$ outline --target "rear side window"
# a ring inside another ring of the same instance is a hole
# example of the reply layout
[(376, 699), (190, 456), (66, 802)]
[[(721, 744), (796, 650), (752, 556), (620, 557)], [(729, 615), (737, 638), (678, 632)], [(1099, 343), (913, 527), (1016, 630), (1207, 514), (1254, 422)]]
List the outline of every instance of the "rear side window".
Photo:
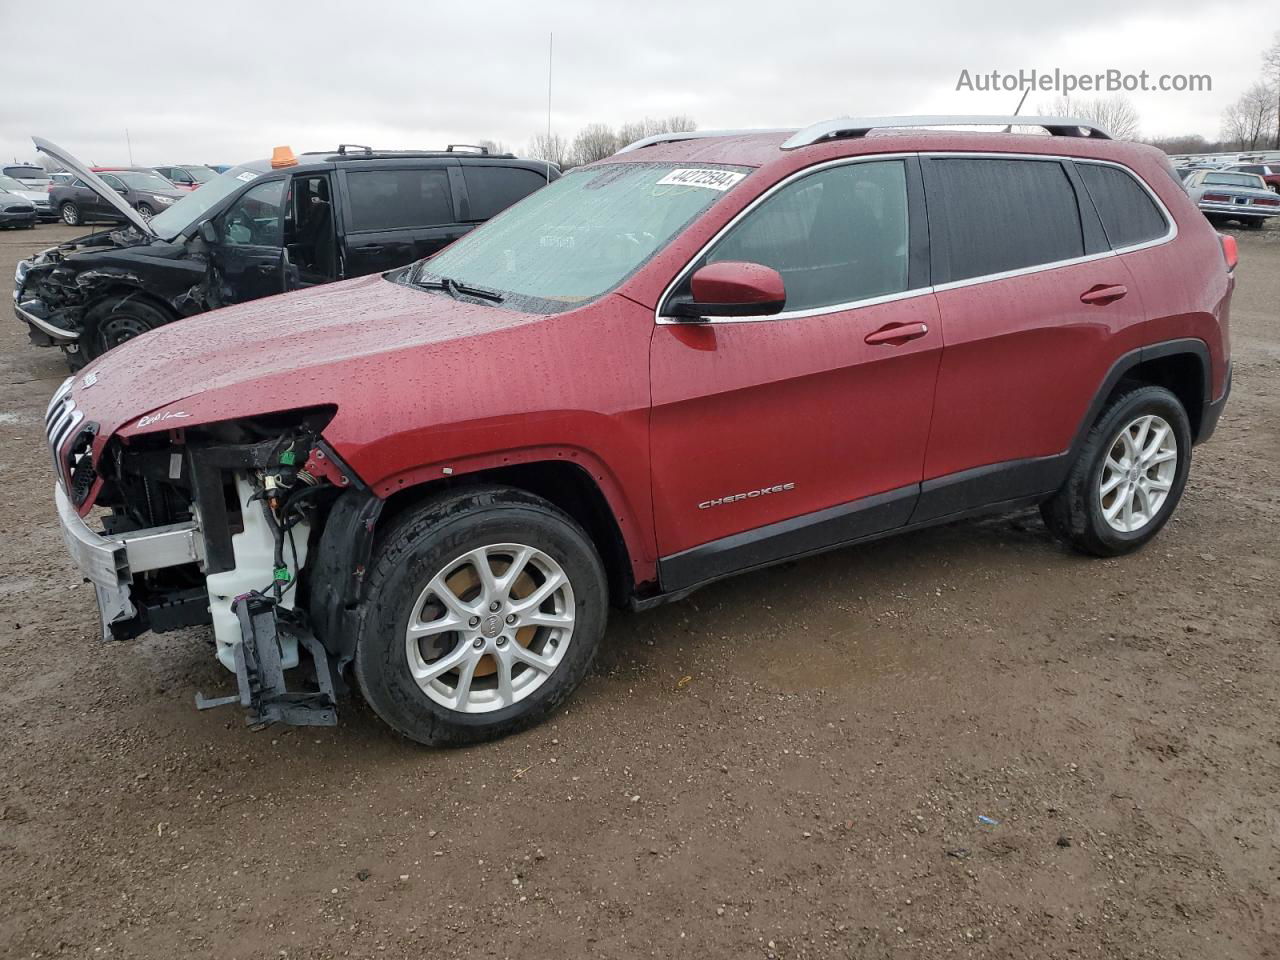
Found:
[(1141, 243), (1162, 237), (1168, 230), (1168, 225), (1162, 213), (1145, 189), (1128, 173), (1116, 167), (1087, 163), (1077, 163), (1077, 168), (1095, 205), (1112, 248), (1119, 248)]
[(472, 164), (464, 163), (462, 168), (469, 199), (471, 220), (486, 220), (548, 183), (545, 175), (521, 168)]
[(454, 218), (447, 173), (443, 168), (358, 171), (348, 172), (346, 177), (351, 213), (349, 231), (355, 232), (431, 226), (452, 223)]
[(1084, 255), (1084, 241), (1078, 203), (1073, 186), (1059, 161), (976, 158), (936, 158), (929, 160), (929, 185), (941, 197), (943, 212), (940, 223), (930, 222), (934, 244), (941, 240), (949, 258), (951, 282), (1076, 258)]
[(777, 269), (785, 282), (787, 311), (814, 309), (902, 292), (907, 288), (908, 250), (908, 207), (905, 168), (901, 160), (847, 164), (805, 176), (778, 191), (749, 213), (709, 253), (705, 262), (740, 261), (760, 263)]

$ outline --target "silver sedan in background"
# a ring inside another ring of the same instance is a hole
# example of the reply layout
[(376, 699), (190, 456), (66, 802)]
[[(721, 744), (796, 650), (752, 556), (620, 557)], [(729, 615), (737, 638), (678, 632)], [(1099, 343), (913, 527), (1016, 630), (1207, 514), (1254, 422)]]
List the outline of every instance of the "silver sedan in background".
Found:
[(1235, 220), (1243, 225), (1255, 228), (1262, 228), (1267, 218), (1280, 214), (1280, 197), (1269, 189), (1262, 176), (1252, 173), (1196, 170), (1183, 180), (1188, 193), (1211, 222), (1222, 220)]

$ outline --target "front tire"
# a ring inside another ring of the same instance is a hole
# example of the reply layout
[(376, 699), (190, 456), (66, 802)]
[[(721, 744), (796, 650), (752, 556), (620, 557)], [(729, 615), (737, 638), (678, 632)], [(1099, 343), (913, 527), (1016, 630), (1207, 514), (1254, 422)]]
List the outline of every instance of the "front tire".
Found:
[(356, 679), (367, 702), (386, 723), (408, 738), (428, 745), (458, 745), (495, 739), (537, 723), (563, 701), (583, 680), (595, 655), (607, 621), (607, 584), (601, 560), (585, 531), (566, 514), (543, 499), (509, 488), (483, 487), (449, 493), (400, 516), (376, 548), (367, 583), (368, 594), (360, 619), (354, 665)]
[(73, 226), (78, 226), (83, 222), (81, 213), (77, 205), (70, 200), (61, 204), (59, 209), (62, 220), (66, 225)]
[(81, 339), (81, 352), (85, 354), (86, 361), (94, 359), (125, 342), (171, 321), (172, 317), (159, 308), (146, 301), (127, 297), (109, 297), (92, 308), (86, 314), (86, 330)]
[(140, 203), (136, 208), (140, 216), (145, 220), (149, 221), (155, 214), (153, 209), (147, 203)]
[(1122, 393), (1109, 404), (1090, 431), (1062, 488), (1040, 507), (1044, 522), (1055, 536), (1082, 553), (1105, 557), (1116, 556), (1137, 550), (1156, 535), (1174, 512), (1184, 489), (1190, 466), (1192, 439), (1189, 419), (1179, 399), (1170, 390), (1155, 386), (1140, 386)]

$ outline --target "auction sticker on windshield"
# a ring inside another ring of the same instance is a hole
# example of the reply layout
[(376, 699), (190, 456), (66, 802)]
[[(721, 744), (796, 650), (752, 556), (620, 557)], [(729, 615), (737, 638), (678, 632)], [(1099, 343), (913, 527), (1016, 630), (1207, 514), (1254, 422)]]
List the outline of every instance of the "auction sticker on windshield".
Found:
[(746, 174), (726, 170), (712, 169), (680, 168), (674, 170), (658, 181), (658, 185), (698, 186), (720, 191), (726, 191), (745, 178)]

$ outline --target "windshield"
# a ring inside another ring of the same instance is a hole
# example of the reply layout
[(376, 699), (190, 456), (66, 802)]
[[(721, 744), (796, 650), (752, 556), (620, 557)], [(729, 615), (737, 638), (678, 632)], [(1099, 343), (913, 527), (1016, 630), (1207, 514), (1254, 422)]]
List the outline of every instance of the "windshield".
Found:
[(0, 175), (0, 190), (11, 191), (24, 191), (29, 189), (27, 186), (12, 177)]
[(184, 232), (227, 197), (258, 177), (264, 170), (255, 168), (267, 166), (263, 162), (235, 167), (184, 196), (167, 209), (152, 218), (149, 223), (150, 228), (162, 239), (171, 240)]
[(1238, 186), (1243, 187), (1260, 188), (1264, 187), (1264, 182), (1260, 176), (1253, 174), (1242, 174), (1217, 173), (1207, 175), (1204, 179), (1204, 184)]
[(186, 172), (198, 183), (202, 184), (215, 179), (218, 175), (215, 171), (203, 166), (189, 166), (179, 168)]
[(143, 191), (160, 192), (171, 192), (174, 188), (172, 183), (156, 174), (143, 172), (117, 171), (115, 176), (132, 188)]
[(628, 277), (709, 206), (749, 174), (751, 168), (707, 165), (693, 168), (670, 163), (615, 163), (576, 170), (540, 189), (398, 279), (409, 282), (440, 277), (503, 294), (509, 307), (530, 312), (557, 313), (605, 294)]

